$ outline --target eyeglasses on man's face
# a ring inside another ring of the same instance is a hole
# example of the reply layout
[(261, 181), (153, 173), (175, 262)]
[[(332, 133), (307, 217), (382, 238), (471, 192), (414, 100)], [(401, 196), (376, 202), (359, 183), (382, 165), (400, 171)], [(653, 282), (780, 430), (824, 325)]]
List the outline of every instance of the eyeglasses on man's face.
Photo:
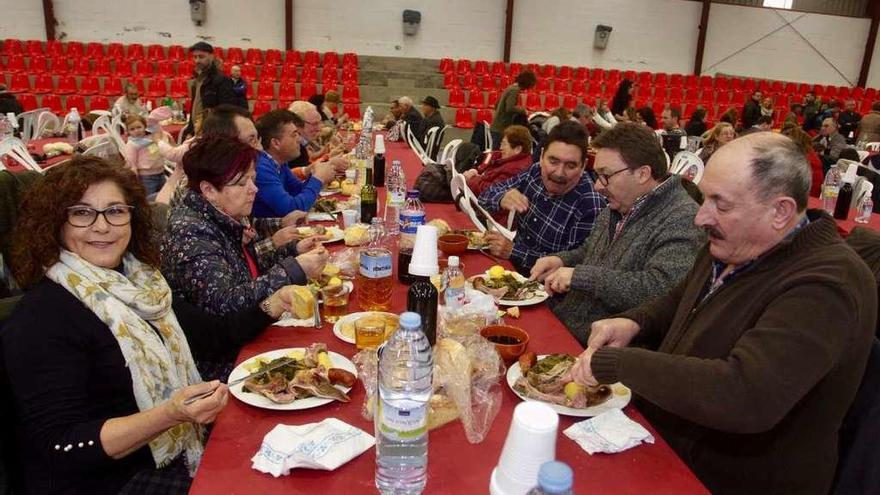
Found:
[(116, 226), (123, 226), (130, 223), (132, 214), (133, 206), (127, 205), (113, 205), (101, 210), (85, 206), (73, 206), (67, 208), (67, 220), (73, 227), (91, 227), (96, 221), (99, 214), (103, 216), (105, 220), (109, 225)]
[(604, 186), (608, 186), (610, 179), (614, 176), (620, 173), (631, 169), (627, 168), (624, 168), (614, 172), (610, 174), (606, 174), (598, 173), (596, 174), (598, 183), (599, 182)]

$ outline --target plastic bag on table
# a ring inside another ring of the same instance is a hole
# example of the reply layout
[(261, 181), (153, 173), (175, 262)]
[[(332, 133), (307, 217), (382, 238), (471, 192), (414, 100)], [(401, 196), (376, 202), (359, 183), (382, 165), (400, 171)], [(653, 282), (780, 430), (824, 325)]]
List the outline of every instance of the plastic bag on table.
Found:
[(500, 409), (501, 397), (500, 379), (507, 372), (504, 365), (491, 342), (477, 334), (464, 337), (438, 339), (434, 354), (434, 380), (435, 396), (432, 400), (430, 412), (435, 415), (434, 428), (451, 420), (444, 415), (450, 401), (455, 407), (461, 420), (468, 442), (479, 443), (483, 441)]
[(339, 268), (341, 278), (354, 279), (359, 268), (359, 249), (346, 248), (335, 252), (330, 255), (328, 262), (329, 263)]
[(373, 421), (373, 412), (374, 396), (377, 390), (378, 368), (378, 357), (376, 349), (365, 349), (358, 352), (352, 359), (357, 369), (359, 379), (363, 385), (365, 390), (365, 398), (362, 407), (362, 417), (367, 420)]
[(466, 295), (467, 303), (459, 307), (452, 308), (448, 306), (441, 306), (439, 312), (440, 322), (438, 333), (440, 337), (448, 336), (460, 340), (460, 338), (476, 334), (486, 326), (497, 323), (498, 317), (498, 308), (492, 296), (472, 289), (466, 289)]

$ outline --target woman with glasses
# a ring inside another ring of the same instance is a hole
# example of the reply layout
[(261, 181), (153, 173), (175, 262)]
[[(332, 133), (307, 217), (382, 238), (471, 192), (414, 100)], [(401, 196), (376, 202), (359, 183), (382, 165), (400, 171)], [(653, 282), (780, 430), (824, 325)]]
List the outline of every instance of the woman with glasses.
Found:
[[(12, 393), (5, 396), (14, 402), (24, 493), (135, 493), (148, 486), (160, 493), (185, 493), (203, 451), (204, 424), (211, 422), (227, 402), (228, 387), (218, 382), (203, 383), (196, 369), (188, 342), (171, 305), (171, 291), (158, 269), (159, 258), (150, 210), (138, 178), (128, 170), (95, 157), (83, 156), (48, 171), (44, 179), (33, 187), (23, 201), (13, 242), (11, 266), (18, 282), (29, 290), (0, 334), (2, 354)], [(210, 391), (207, 397), (185, 406), (185, 399)]]
[(183, 158), (183, 165), (187, 180), (187, 190), (179, 204), (173, 207), (169, 221), (169, 229), (162, 246), (162, 271), (176, 295), (212, 314), (223, 315), (253, 307), (278, 289), (289, 284), (304, 284), (321, 273), (329, 255), (315, 236), (300, 241), (296, 229), (281, 229), (270, 237), (266, 232), (259, 232), (251, 226), (250, 218), (256, 194), (254, 161), (258, 153), (253, 147), (229, 136), (205, 135), (198, 139)]

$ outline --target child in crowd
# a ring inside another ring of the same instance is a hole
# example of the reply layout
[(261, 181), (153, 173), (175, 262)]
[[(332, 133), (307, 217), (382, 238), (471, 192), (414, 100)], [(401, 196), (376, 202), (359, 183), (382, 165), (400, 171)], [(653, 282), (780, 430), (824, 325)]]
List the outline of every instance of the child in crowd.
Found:
[(148, 196), (154, 195), (161, 189), (165, 182), (164, 167), (165, 155), (172, 147), (170, 143), (170, 136), (156, 124), (154, 129), (148, 134), (147, 120), (143, 116), (136, 115), (128, 117), (125, 121), (128, 139), (121, 151), (127, 165), (139, 176)]

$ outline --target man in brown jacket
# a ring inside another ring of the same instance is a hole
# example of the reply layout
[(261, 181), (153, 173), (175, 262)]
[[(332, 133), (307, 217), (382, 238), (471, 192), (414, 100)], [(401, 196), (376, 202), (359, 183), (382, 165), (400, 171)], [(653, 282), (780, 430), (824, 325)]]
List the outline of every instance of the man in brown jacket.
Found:
[(880, 101), (875, 101), (871, 107), (871, 111), (862, 118), (859, 124), (859, 132), (858, 141), (864, 143), (880, 141)]
[[(586, 384), (623, 382), (638, 395), (642, 412), (714, 494), (828, 494), (837, 462), (837, 431), (862, 379), (877, 316), (877, 294), (874, 277), (866, 265), (839, 237), (833, 219), (822, 211), (806, 209), (811, 173), (802, 153), (788, 139), (769, 133), (759, 133), (733, 141), (714, 154), (699, 187), (706, 198), (694, 222), (708, 231), (709, 243), (697, 257), (689, 276), (668, 294), (614, 318), (594, 322), (588, 346), (573, 371), (575, 380)], [(647, 348), (625, 347), (635, 336)]]

